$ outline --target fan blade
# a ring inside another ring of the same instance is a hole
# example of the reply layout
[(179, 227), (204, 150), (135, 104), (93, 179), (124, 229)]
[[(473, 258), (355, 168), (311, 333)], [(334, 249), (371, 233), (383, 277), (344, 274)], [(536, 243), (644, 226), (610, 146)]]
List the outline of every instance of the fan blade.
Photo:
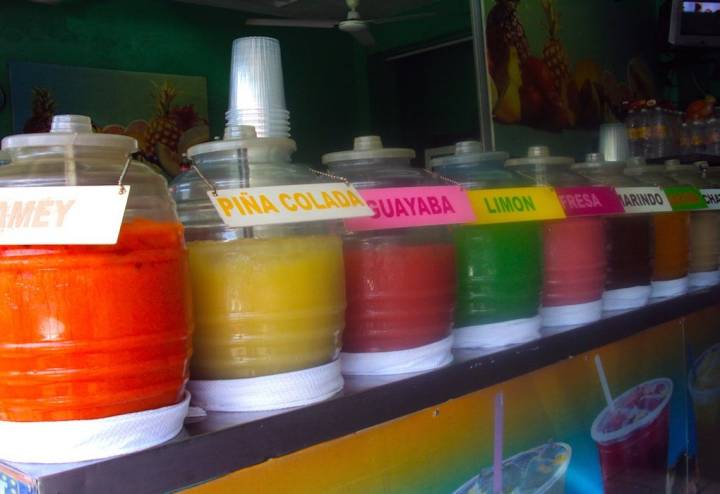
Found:
[(255, 26), (284, 27), (322, 28), (333, 28), (337, 25), (339, 21), (327, 20), (299, 19), (278, 19), (269, 18), (265, 19), (261, 18), (252, 18), (246, 20), (246, 25)]
[(420, 13), (416, 14), (412, 14), (400, 16), (365, 20), (365, 22), (375, 24), (381, 24), (397, 22), (424, 18), (431, 17), (437, 15), (434, 13)]
[(346, 31), (358, 42), (362, 45), (366, 47), (371, 47), (375, 46), (375, 40), (369, 30), (365, 29), (357, 29), (359, 30)]

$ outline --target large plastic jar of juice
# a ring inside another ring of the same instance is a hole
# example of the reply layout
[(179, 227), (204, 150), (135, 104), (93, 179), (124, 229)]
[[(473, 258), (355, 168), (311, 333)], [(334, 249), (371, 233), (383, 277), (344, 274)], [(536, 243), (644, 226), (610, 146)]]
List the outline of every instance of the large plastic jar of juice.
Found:
[[(651, 216), (646, 214), (609, 216), (605, 219), (606, 235), (606, 278), (603, 302), (605, 310), (617, 310), (634, 308), (646, 305), (651, 294), (652, 260)], [(587, 154), (584, 162), (574, 164), (571, 169), (582, 175), (595, 185), (618, 187), (637, 187), (641, 185), (637, 180), (624, 174), (625, 162), (607, 162), (601, 153)]]
[[(720, 214), (716, 211), (695, 211), (690, 213), (689, 254), (689, 274), (688, 278), (690, 287), (699, 287), (710, 286), (720, 283), (720, 273), (717, 268), (720, 255)], [(711, 182), (703, 177), (702, 170), (694, 164), (681, 164), (678, 160), (674, 159), (665, 161), (665, 170), (668, 175), (679, 184), (693, 186), (700, 188), (707, 188), (712, 187)]]
[[(459, 225), (452, 229), (456, 249), (457, 295), (455, 315), (454, 346), (458, 348), (494, 347), (520, 343), (538, 337), (541, 324), (539, 310), (542, 285), (542, 260), (543, 256), (541, 222), (519, 222), (513, 223), (478, 225)], [(503, 166), (508, 154), (503, 152), (483, 152), (481, 143), (475, 140), (456, 143), (454, 154), (432, 159), (433, 171), (458, 183), (468, 190), (516, 187), (534, 185), (527, 179), (523, 179)]]
[[(348, 305), (346, 313), (346, 329), (343, 341), (343, 371), (349, 374), (390, 374), (425, 370), (447, 364), (451, 361), (452, 329), (455, 300), (455, 252), (449, 228), (445, 226), (418, 227), (351, 232), (344, 237), (344, 250)], [(346, 179), (359, 189), (445, 185), (422, 170), (410, 167), (415, 151), (402, 148), (385, 148), (378, 136), (355, 137), (354, 149), (324, 155), (322, 160), (332, 174)]]
[[(225, 225), (208, 198), (208, 185), (197, 172), (190, 170), (176, 179), (172, 187), (188, 246), (194, 303), (195, 329), (190, 388), (194, 400), (202, 407), (213, 410), (257, 410), (289, 407), (325, 399), (341, 389), (342, 381), (338, 360), (346, 304), (342, 244), (337, 221), (294, 223), (237, 228)], [(187, 153), (208, 182), (219, 189), (291, 185), (318, 182), (316, 176), (307, 167), (291, 164), (291, 155), (296, 149), (295, 142), (286, 138), (257, 138), (253, 127), (227, 127), (225, 139), (192, 146)]]
[[(191, 311), (187, 260), (182, 231), (165, 179), (140, 162), (130, 161), (123, 183), (130, 186), (127, 205), (116, 245), (2, 245), (0, 254), (0, 420), (29, 422), (98, 419), (171, 406), (183, 401), (190, 355)], [(131, 154), (137, 150), (137, 142), (128, 136), (93, 133), (89, 118), (75, 115), (54, 116), (51, 132), (6, 137), (1, 143), (13, 161), (0, 169), (0, 187), (116, 185)]]
[[(689, 213), (685, 212), (655, 213), (652, 220), (653, 234), (653, 272), (651, 297), (665, 297), (681, 295), (687, 292), (688, 286), (689, 244)], [(644, 185), (661, 187), (678, 186), (677, 182), (666, 175), (664, 165), (648, 165), (642, 157), (633, 157), (628, 160), (624, 173), (629, 176), (634, 178)]]
[[(545, 222), (543, 229), (544, 261), (544, 275), (541, 314), (544, 326), (560, 326), (589, 323), (602, 317), (602, 297), (605, 284), (606, 257), (605, 252), (605, 233), (603, 219), (598, 217), (577, 217)], [(581, 186), (590, 184), (589, 180), (570, 170), (574, 160), (568, 157), (551, 156), (546, 146), (530, 147), (526, 157), (507, 160), (505, 165), (536, 185), (551, 186)]]

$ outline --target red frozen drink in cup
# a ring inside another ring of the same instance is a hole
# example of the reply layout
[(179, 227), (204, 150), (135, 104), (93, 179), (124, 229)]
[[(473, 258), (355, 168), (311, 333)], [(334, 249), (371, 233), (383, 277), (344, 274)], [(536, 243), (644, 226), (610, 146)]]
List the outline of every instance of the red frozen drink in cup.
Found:
[(598, 415), (592, 425), (591, 434), (598, 447), (603, 479), (604, 491), (607, 494), (628, 492), (632, 485), (640, 484), (654, 487), (660, 492), (664, 491), (667, 461), (669, 430), (669, 404), (673, 388), (672, 380), (665, 378), (658, 378), (635, 386), (618, 397)]

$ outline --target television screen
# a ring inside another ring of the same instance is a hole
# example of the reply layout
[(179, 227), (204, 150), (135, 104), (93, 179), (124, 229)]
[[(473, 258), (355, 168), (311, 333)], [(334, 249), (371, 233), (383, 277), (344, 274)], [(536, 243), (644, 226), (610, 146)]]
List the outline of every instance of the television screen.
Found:
[(720, 1), (683, 1), (682, 10), (681, 28), (680, 31), (682, 35), (709, 36), (715, 36), (720, 35)]
[(668, 38), (671, 44), (683, 46), (708, 47), (715, 47), (720, 46), (720, 0), (700, 1), (672, 0)]

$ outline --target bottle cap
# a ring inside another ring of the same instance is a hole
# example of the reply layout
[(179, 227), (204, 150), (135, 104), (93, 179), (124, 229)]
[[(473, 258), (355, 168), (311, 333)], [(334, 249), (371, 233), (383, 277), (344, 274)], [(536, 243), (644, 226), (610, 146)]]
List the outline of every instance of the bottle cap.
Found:
[(124, 135), (95, 133), (93, 131), (90, 117), (79, 115), (55, 115), (52, 120), (50, 133), (43, 133), (21, 134), (5, 137), (2, 141), (2, 149), (9, 150), (20, 148), (57, 146), (81, 146), (110, 148), (129, 154), (136, 152), (138, 148), (137, 141), (133, 138)]
[(407, 148), (384, 148), (380, 136), (361, 136), (355, 137), (353, 149), (344, 151), (329, 153), (322, 156), (322, 164), (329, 164), (341, 162), (380, 159), (412, 159), (416, 156), (414, 150)]
[(551, 156), (548, 146), (530, 146), (526, 157), (510, 159), (506, 161), (505, 166), (512, 167), (512, 166), (533, 165), (561, 165), (568, 166), (573, 164), (574, 162), (573, 158), (561, 156)]
[(439, 156), (431, 160), (431, 167), (435, 167), (447, 165), (494, 163), (498, 163), (503, 164), (509, 156), (508, 153), (499, 151), (489, 152), (485, 152), (481, 142), (477, 141), (462, 141), (455, 144), (454, 154), (445, 156)]

